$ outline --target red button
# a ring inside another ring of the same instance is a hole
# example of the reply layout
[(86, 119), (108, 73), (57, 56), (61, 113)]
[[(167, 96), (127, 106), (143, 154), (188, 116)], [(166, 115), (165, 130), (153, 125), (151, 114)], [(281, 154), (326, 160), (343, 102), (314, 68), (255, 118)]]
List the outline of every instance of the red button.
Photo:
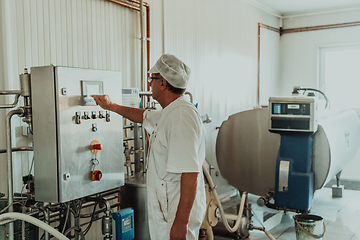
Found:
[(94, 150), (102, 150), (102, 145), (100, 144), (94, 144), (93, 147)]

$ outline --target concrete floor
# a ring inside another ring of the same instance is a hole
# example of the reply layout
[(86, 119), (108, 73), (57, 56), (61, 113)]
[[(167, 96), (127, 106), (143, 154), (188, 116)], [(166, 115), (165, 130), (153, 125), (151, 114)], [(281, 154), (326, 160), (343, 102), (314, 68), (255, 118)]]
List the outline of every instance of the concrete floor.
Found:
[[(332, 188), (324, 188), (315, 192), (311, 213), (323, 217), (326, 227), (326, 231), (323, 240), (360, 240), (360, 191), (348, 190), (344, 189), (342, 198), (332, 198)], [(256, 204), (257, 197), (249, 195), (249, 202), (252, 203), (253, 209), (258, 218), (261, 219), (270, 211), (273, 216), (262, 223), (277, 240), (289, 240), (296, 239), (294, 219), (293, 221), (292, 217), (296, 213), (289, 213), (284, 217), (282, 212), (280, 212), (263, 207), (258, 207)], [(256, 230), (250, 232), (249, 240), (264, 240), (269, 239), (264, 233)], [(215, 236), (214, 240), (224, 240), (235, 239)], [(254, 216), (253, 218), (255, 226), (261, 226)]]

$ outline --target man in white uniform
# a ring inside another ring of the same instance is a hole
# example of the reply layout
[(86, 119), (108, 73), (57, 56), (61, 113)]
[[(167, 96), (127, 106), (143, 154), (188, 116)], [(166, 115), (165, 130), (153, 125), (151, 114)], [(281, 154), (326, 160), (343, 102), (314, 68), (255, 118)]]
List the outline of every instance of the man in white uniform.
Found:
[(180, 60), (171, 54), (163, 54), (150, 71), (152, 75), (149, 79), (154, 99), (160, 103), (162, 110), (148, 110), (125, 107), (111, 102), (108, 96), (93, 95), (97, 104), (105, 109), (113, 111), (135, 122), (141, 123), (151, 135), (150, 140), (150, 147), (148, 153), (147, 186), (149, 226), (151, 239), (156, 240), (198, 240), (199, 230), (205, 216), (206, 204), (205, 189), (202, 169), (202, 165), (205, 158), (205, 131), (198, 111), (183, 95), (186, 89), (191, 69)]

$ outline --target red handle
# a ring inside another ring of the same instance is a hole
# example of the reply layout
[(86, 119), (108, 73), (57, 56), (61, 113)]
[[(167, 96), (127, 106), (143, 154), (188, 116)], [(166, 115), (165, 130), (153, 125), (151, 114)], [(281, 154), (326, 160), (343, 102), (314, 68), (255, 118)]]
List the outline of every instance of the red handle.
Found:
[(102, 145), (100, 144), (94, 144), (93, 147), (94, 150), (102, 150)]
[(96, 171), (92, 172), (92, 181), (100, 181), (102, 177), (102, 172), (99, 170), (94, 170)]

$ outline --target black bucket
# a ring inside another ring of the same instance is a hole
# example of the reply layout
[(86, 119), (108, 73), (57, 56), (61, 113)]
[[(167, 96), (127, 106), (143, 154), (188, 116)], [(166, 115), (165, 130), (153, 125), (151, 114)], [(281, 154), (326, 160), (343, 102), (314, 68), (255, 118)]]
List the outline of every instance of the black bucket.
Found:
[(325, 225), (323, 222), (323, 218), (319, 216), (315, 215), (307, 214), (303, 214), (299, 215), (296, 215), (293, 217), (295, 222), (296, 238), (298, 240), (307, 240), (318, 239), (322, 239), (326, 230)]

